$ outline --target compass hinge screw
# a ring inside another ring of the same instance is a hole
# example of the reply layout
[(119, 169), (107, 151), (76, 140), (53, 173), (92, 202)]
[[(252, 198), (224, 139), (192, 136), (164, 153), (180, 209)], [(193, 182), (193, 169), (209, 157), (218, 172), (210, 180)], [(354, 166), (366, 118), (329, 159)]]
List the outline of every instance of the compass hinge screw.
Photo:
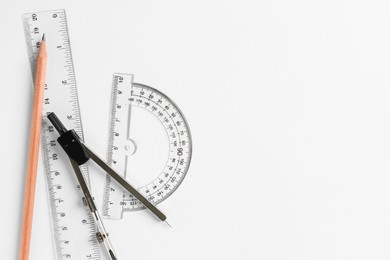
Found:
[(99, 232), (97, 232), (96, 235), (98, 242), (101, 242), (99, 243), (103, 242), (103, 238), (104, 239), (102, 234)]
[(87, 201), (85, 197), (82, 197), (82, 201), (84, 205), (84, 206), (88, 206)]

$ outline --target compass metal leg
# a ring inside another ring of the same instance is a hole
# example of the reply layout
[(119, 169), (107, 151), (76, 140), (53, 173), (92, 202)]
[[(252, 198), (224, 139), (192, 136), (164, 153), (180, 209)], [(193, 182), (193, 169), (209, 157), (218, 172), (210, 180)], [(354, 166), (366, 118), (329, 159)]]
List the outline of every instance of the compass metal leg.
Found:
[(121, 185), (136, 198), (147, 208), (155, 215), (161, 220), (164, 221), (167, 219), (166, 215), (163, 213), (152, 203), (145, 197), (140, 193), (139, 194), (138, 190), (131, 185), (122, 177), (117, 173), (112, 168), (93, 152), (84, 144), (84, 146), (89, 157), (91, 159), (94, 161), (105, 171), (115, 180)]
[(104, 243), (106, 249), (111, 259), (112, 260), (117, 260), (117, 258), (115, 254), (107, 233), (101, 220), (101, 219), (89, 190), (78, 164), (74, 161), (70, 159), (73, 169), (80, 185), (82, 191), (84, 195), (83, 201), (89, 208), (94, 218), (95, 222), (97, 226), (97, 231), (96, 235), (99, 242)]

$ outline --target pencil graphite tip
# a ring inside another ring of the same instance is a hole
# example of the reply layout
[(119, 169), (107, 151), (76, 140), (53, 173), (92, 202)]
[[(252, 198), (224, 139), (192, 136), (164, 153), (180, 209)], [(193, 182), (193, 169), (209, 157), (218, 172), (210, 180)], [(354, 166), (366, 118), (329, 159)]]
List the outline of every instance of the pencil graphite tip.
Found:
[(42, 40), (43, 41), (45, 41), (45, 33), (43, 33)]

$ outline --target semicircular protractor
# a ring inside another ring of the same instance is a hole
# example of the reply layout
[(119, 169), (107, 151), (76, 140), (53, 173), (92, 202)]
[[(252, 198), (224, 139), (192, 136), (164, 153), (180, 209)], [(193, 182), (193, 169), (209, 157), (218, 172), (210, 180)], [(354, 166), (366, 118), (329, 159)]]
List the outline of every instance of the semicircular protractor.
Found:
[[(184, 115), (175, 103), (163, 93), (151, 87), (133, 82), (133, 74), (113, 74), (113, 87), (111, 103), (111, 112), (108, 155), (107, 162), (119, 173), (131, 183), (136, 186), (138, 190), (154, 204), (158, 204), (167, 198), (179, 187), (186, 175), (191, 161), (192, 147), (191, 133)], [(120, 188), (108, 175), (104, 192), (103, 215), (108, 218), (117, 219), (122, 218), (123, 212), (144, 209), (143, 205), (129, 193)]]

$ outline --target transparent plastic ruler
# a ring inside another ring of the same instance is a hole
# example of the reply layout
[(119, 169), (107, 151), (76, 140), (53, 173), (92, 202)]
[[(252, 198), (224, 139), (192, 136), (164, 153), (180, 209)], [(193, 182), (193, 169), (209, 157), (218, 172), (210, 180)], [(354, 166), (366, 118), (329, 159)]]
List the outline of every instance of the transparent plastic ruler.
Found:
[[(78, 100), (76, 84), (67, 26), (65, 10), (55, 10), (46, 12), (28, 13), (23, 15), (23, 22), (27, 47), (33, 78), (35, 74), (35, 64), (42, 34), (45, 33), (47, 45), (48, 63), (43, 112), (43, 126), (41, 138), (46, 183), (52, 222), (53, 237), (55, 243), (56, 259), (93, 260), (100, 259), (94, 221), (88, 210), (83, 205), (77, 183), (70, 163), (66, 155), (56, 142), (58, 135), (45, 115), (49, 112), (54, 112), (61, 118), (66, 118), (66, 126), (70, 129), (74, 129), (83, 140), (83, 135)], [(83, 168), (83, 173), (86, 179), (89, 180), (87, 168)]]
[[(151, 87), (133, 82), (133, 75), (127, 74), (114, 74), (112, 95), (108, 155), (107, 161), (113, 168), (130, 182), (135, 184), (143, 195), (156, 205), (166, 199), (179, 187), (187, 173), (190, 164), (192, 151), (192, 143), (190, 129), (183, 114), (176, 104), (163, 93)], [(119, 219), (123, 218), (123, 212), (144, 209), (143, 205), (129, 193), (124, 191), (107, 174), (103, 204), (103, 215), (108, 218)]]

